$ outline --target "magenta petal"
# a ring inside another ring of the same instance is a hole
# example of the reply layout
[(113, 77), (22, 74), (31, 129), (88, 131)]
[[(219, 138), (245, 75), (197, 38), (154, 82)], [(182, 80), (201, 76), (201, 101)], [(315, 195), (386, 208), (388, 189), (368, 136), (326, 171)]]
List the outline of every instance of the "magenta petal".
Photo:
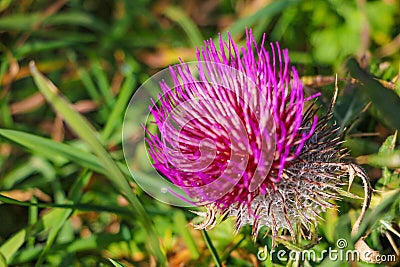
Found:
[(266, 193), (268, 188), (274, 188), (274, 184), (279, 183), (286, 165), (300, 154), (305, 142), (313, 135), (317, 122), (317, 118), (306, 133), (301, 129), (304, 103), (311, 98), (304, 98), (302, 83), (294, 67), (290, 66), (289, 51), (281, 49), (278, 43), (270, 44), (270, 52), (264, 46), (265, 34), (261, 46), (257, 45), (251, 30), (246, 30), (246, 47), (238, 47), (229, 33), (227, 42), (223, 42), (220, 34), (217, 47), (211, 39), (205, 42), (205, 46), (197, 49), (198, 69), (192, 69), (185, 63), (170, 67), (170, 73), (174, 83), (174, 88), (170, 88), (166, 83), (160, 83), (163, 93), (151, 108), (160, 136), (148, 132), (149, 154), (154, 161), (154, 167), (174, 183), (183, 188), (191, 198), (197, 199), (200, 204), (213, 204), (223, 212), (236, 204), (249, 204), (257, 195)]

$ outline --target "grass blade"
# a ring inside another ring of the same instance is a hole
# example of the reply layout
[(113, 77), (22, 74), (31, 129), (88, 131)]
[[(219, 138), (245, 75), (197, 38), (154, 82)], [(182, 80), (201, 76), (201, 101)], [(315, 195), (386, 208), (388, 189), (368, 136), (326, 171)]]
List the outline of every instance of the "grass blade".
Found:
[(103, 140), (107, 140), (111, 137), (112, 131), (117, 127), (118, 123), (122, 123), (122, 121), (118, 119), (121, 118), (124, 111), (125, 111), (127, 103), (128, 103), (132, 94), (134, 86), (136, 82), (136, 81), (132, 75), (128, 76), (127, 76), (122, 87), (117, 100), (111, 113), (107, 120), (107, 122), (102, 133), (102, 138)]
[(174, 21), (180, 25), (187, 35), (192, 44), (193, 47), (201, 46), (203, 43), (203, 38), (201, 33), (194, 22), (186, 14), (181, 8), (178, 7), (168, 6), (164, 12), (164, 13), (167, 17), (173, 21)]
[(126, 267), (126, 266), (119, 262), (110, 258), (109, 257), (109, 261), (116, 267)]
[[(52, 246), (59, 232), (73, 212), (73, 209), (67, 209), (62, 212), (61, 216), (57, 217), (52, 226), (49, 233), (44, 249), (43, 249), (35, 266), (41, 266), (44, 258)], [(71, 198), (69, 202), (78, 202), (81, 196), (83, 188), (87, 185), (89, 181), (92, 174), (91, 172), (85, 172), (77, 179), (71, 188), (70, 195)]]
[(200, 253), (195, 242), (192, 235), (187, 227), (188, 222), (182, 210), (177, 210), (175, 213), (173, 220), (177, 231), (181, 234), (184, 241), (190, 252), (193, 259), (198, 259), (200, 255)]
[(5, 203), (13, 205), (17, 205), (29, 207), (48, 208), (71, 209), (82, 211), (108, 212), (113, 213), (124, 216), (131, 215), (125, 208), (117, 206), (102, 206), (91, 204), (77, 203), (79, 204), (62, 204), (48, 203), (26, 202), (20, 201), (1, 194), (0, 195), (0, 204)]
[(40, 18), (40, 14), (38, 13), (32, 13), (30, 14), (18, 14), (6, 16), (2, 16), (0, 20), (0, 27), (3, 31), (6, 30), (21, 30), (30, 29)]
[[(4, 256), (7, 263), (24, 243), (28, 239), (43, 230), (50, 229), (49, 237), (47, 240), (45, 249), (42, 252), (36, 266), (40, 266), (42, 262), (43, 258), (51, 247), (59, 231), (65, 222), (73, 212), (73, 209), (69, 208), (70, 209), (54, 209), (45, 215), (34, 224), (27, 228), (21, 230), (5, 242), (0, 248), (0, 254)], [(82, 194), (82, 190), (87, 184), (92, 173), (90, 172), (85, 172), (75, 182), (71, 188), (69, 196), (71, 202), (78, 202)], [(40, 207), (42, 204), (35, 202), (28, 202), (30, 203), (23, 202), (1, 195), (0, 196), (0, 201), (6, 203), (34, 207)]]
[(96, 132), (92, 126), (75, 110), (71, 106), (64, 98), (60, 97), (60, 93), (56, 87), (38, 71), (34, 63), (32, 61), (30, 64), (31, 71), (35, 82), (41, 92), (57, 112), (62, 115), (64, 119), (79, 137), (87, 143), (93, 152), (107, 171), (108, 177), (115, 186), (119, 189), (121, 193), (128, 201), (132, 205), (128, 207), (134, 212), (134, 216), (138, 219), (146, 231), (149, 240), (148, 244), (152, 253), (157, 260), (159, 265), (165, 265), (165, 257), (160, 248), (159, 242), (154, 230), (154, 226), (136, 195), (132, 191), (130, 186), (123, 174), (99, 140)]
[(94, 76), (98, 86), (99, 90), (102, 96), (102, 99), (105, 103), (108, 108), (109, 112), (111, 110), (114, 103), (114, 97), (111, 92), (110, 87), (110, 85), (106, 74), (104, 71), (98, 58), (94, 57), (92, 60), (92, 72)]
[(0, 253), (0, 267), (7, 267), (8, 266), (6, 260), (4, 256)]
[[(29, 225), (33, 225), (37, 223), (39, 215), (39, 210), (37, 206), (34, 205), (37, 204), (37, 199), (34, 195), (30, 201), (31, 204), (34, 204), (29, 207), (28, 221)], [(28, 240), (27, 246), (30, 248), (33, 248), (35, 244), (35, 237), (31, 236)]]
[(377, 206), (369, 213), (367, 215), (361, 224), (359, 229), (356, 235), (352, 237), (352, 240), (355, 241), (359, 239), (362, 235), (364, 233), (380, 220), (382, 218), (387, 215), (388, 211), (396, 207), (399, 197), (398, 197), (400, 193), (400, 189), (396, 189), (386, 195), (384, 199), (380, 202), (378, 206)]
[(6, 263), (7, 263), (23, 244), (25, 242), (27, 235), (27, 231), (28, 230), (24, 229), (15, 234), (5, 242), (4, 242), (0, 248), (0, 258), (3, 258)]
[(250, 27), (256, 24), (256, 22), (262, 19), (270, 18), (275, 15), (282, 11), (286, 8), (295, 4), (299, 3), (301, 1), (291, 0), (284, 0), (282, 1), (272, 1), (252, 15), (238, 20), (234, 23), (227, 29), (231, 34), (233, 36), (237, 35), (243, 32), (246, 27)]
[(26, 148), (27, 148), (33, 152), (44, 156), (53, 158), (58, 155), (65, 158), (70, 160), (80, 165), (88, 168), (94, 171), (104, 174), (107, 172), (101, 164), (100, 164), (95, 156), (85, 151), (75, 147), (66, 144), (53, 141), (53, 140), (41, 137), (31, 134), (19, 131), (13, 130), (4, 129), (0, 129), (0, 135), (11, 141), (12, 141)]

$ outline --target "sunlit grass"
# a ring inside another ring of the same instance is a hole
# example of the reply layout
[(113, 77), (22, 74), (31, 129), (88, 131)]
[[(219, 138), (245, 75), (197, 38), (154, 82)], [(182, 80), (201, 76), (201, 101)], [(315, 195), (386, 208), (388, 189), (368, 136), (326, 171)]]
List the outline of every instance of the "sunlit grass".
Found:
[[(267, 41), (278, 41), (290, 50), (292, 60), (305, 82), (306, 94), (323, 92), (317, 104), (327, 111), (333, 92), (335, 75), (339, 75), (339, 94), (333, 117), (345, 133), (343, 146), (351, 150), (351, 156), (368, 171), (374, 190), (370, 210), (359, 232), (369, 234), (366, 242), (384, 255), (400, 253), (400, 194), (398, 130), (400, 126), (399, 44), (395, 40), (399, 33), (400, 1), (271, 1), (221, 1), (218, 5), (207, 1), (180, 3), (160, 1), (66, 1), (0, 1), (0, 266), (162, 266), (165, 260), (171, 266), (300, 266), (350, 266), (347, 262), (336, 262), (326, 257), (319, 261), (286, 261), (275, 258), (262, 261), (257, 259), (258, 249), (272, 246), (271, 236), (260, 237), (254, 242), (247, 227), (237, 235), (233, 234), (233, 221), (229, 218), (206, 234), (193, 230), (189, 223), (195, 216), (186, 210), (161, 203), (142, 192), (129, 174), (122, 152), (122, 126), (125, 109), (132, 94), (150, 76), (170, 64), (177, 63), (179, 55), (186, 60), (195, 59), (195, 46), (202, 44), (203, 38), (215, 38), (228, 30), (239, 43), (243, 41), (246, 27), (252, 27), (258, 41), (265, 31)], [(338, 239), (345, 238), (351, 244), (350, 230), (360, 210), (361, 200), (344, 196), (338, 211), (332, 210), (320, 215), (325, 219), (316, 230), (322, 239), (311, 248), (318, 253), (329, 247), (335, 248)], [(139, 162), (148, 156), (138, 151), (133, 165), (146, 175)], [(356, 180), (351, 193), (362, 196), (361, 182)], [(282, 241), (275, 249), (290, 250)], [(365, 263), (357, 263), (361, 266), (373, 266)], [(33, 60), (37, 65), (28, 65)]]

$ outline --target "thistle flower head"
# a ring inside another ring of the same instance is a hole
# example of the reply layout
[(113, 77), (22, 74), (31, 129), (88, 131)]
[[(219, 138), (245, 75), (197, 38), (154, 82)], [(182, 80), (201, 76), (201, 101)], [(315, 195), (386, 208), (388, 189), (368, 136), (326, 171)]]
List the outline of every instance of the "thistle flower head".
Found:
[(265, 41), (265, 35), (259, 46), (256, 42), (250, 29), (246, 35), (246, 45), (240, 48), (228, 34), (228, 41), (224, 42), (221, 36), (217, 45), (211, 40), (205, 42), (204, 46), (197, 50), (197, 63), (195, 69), (183, 62), (179, 65), (170, 67), (170, 73), (175, 85), (172, 89), (165, 83), (160, 83), (163, 93), (150, 109), (160, 134), (148, 133), (149, 153), (154, 162), (154, 167), (171, 181), (185, 190), (188, 196), (201, 205), (205, 205), (222, 214), (226, 213), (237, 218), (237, 230), (246, 224), (252, 224), (256, 235), (262, 226), (267, 226), (276, 234), (278, 229), (285, 228), (293, 235), (295, 226), (299, 224), (308, 225), (315, 222), (319, 212), (332, 205), (325, 199), (336, 198), (337, 187), (340, 183), (336, 177), (340, 170), (336, 167), (321, 167), (317, 162), (337, 162), (341, 156), (337, 148), (339, 143), (338, 139), (332, 139), (333, 128), (326, 127), (328, 116), (318, 120), (314, 108), (305, 109), (305, 103), (316, 96), (305, 98), (301, 81), (295, 68), (291, 66), (288, 51), (280, 48), (278, 43), (270, 44), (268, 50)]

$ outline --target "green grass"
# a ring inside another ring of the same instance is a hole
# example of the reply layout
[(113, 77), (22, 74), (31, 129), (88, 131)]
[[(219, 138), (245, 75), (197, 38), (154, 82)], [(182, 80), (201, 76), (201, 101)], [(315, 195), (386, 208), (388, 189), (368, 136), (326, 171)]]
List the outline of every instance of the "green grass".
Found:
[[(193, 216), (188, 210), (163, 204), (145, 194), (130, 175), (122, 151), (122, 128), (125, 110), (132, 95), (138, 87), (159, 70), (178, 62), (178, 56), (186, 61), (195, 60), (195, 47), (202, 44), (204, 39), (215, 38), (228, 30), (239, 43), (243, 43), (246, 27), (252, 27), (258, 42), (265, 32), (267, 41), (279, 41), (282, 47), (289, 48), (291, 59), (305, 83), (306, 94), (322, 92), (318, 102), (322, 111), (327, 111), (333, 92), (335, 74), (339, 76), (339, 95), (334, 110), (334, 119), (344, 132), (344, 147), (351, 150), (350, 156), (367, 170), (375, 190), (367, 216), (360, 228), (360, 233), (369, 233), (366, 243), (386, 256), (400, 249), (400, 153), (398, 131), (400, 127), (399, 43), (393, 40), (400, 34), (400, 1), (253, 1), (221, 1), (214, 5), (212, 1), (180, 2), (143, 0), (83, 1), (19, 1), (0, 1), (0, 266), (179, 266), (328, 266), (350, 266), (348, 262), (332, 262), (326, 257), (318, 261), (281, 260), (276, 257), (257, 262), (256, 253), (266, 245), (271, 248), (271, 236), (253, 241), (248, 227), (233, 235), (233, 219), (226, 220), (207, 233), (194, 230), (190, 224)], [(353, 195), (362, 195), (361, 181), (356, 180), (351, 194), (344, 192), (337, 211), (331, 210), (321, 216), (325, 219), (316, 230), (322, 239), (311, 248), (317, 253), (329, 247), (335, 248), (337, 239), (346, 238), (351, 244), (351, 226), (357, 218), (361, 201)], [(143, 151), (135, 151), (134, 166), (146, 178), (149, 172), (141, 163), (148, 155)], [(290, 242), (281, 241), (277, 248), (287, 251), (301, 249)], [(320, 76), (328, 77), (328, 82), (321, 82)], [(149, 187), (154, 186), (154, 181), (149, 178)], [(358, 266), (373, 266), (359, 262)]]

